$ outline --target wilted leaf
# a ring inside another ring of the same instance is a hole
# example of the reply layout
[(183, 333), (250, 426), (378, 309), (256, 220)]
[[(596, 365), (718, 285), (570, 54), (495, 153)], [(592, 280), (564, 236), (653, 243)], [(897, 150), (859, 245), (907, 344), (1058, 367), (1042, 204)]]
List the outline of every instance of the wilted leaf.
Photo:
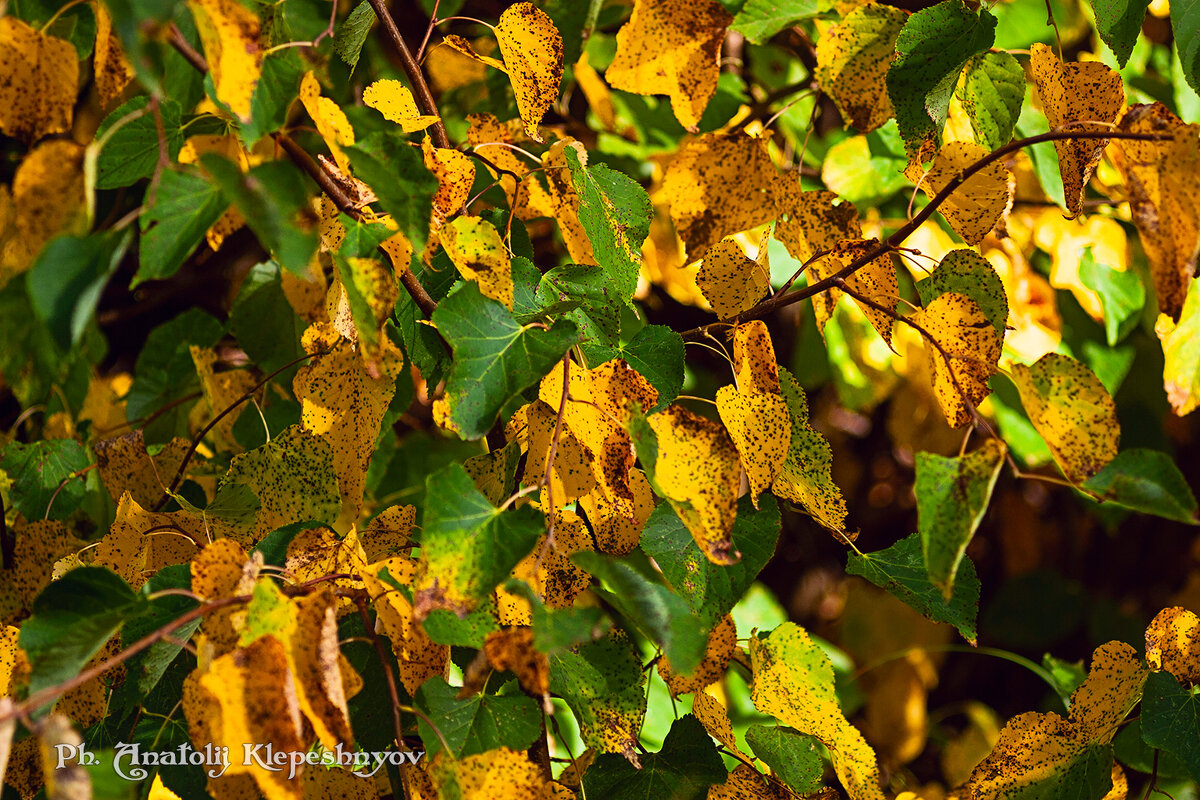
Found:
[(904, 11), (885, 4), (869, 3), (855, 8), (818, 40), (816, 49), (817, 67), (816, 76), (823, 90), (830, 95), (849, 124), (865, 133), (882, 126), (893, 114), (884, 80), (894, 55), (896, 40), (908, 17)]
[(938, 296), (912, 318), (940, 345), (941, 350), (926, 340), (925, 345), (935, 396), (951, 427), (960, 427), (973, 419), (972, 409), (991, 393), (987, 382), (995, 370), (1001, 351), (1000, 336), (974, 300), (955, 292), (948, 292)]
[(10, 14), (0, 19), (0, 131), (28, 144), (46, 135), (70, 130), (79, 79), (78, 60), (74, 47), (66, 40), (37, 31), (25, 22)]
[(262, 69), (263, 54), (259, 46), (260, 22), (255, 14), (236, 0), (188, 0), (212, 76), (217, 98), (245, 122), (251, 117), (251, 100)]
[(120, 95), (134, 76), (134, 71), (126, 57), (118, 37), (114, 34), (111, 15), (105, 3), (97, 1), (91, 4), (96, 16), (96, 33), (93, 65), (96, 87), (102, 105), (108, 105)]
[(703, 657), (697, 666), (689, 673), (677, 672), (673, 669), (669, 656), (665, 655), (658, 663), (657, 670), (673, 695), (693, 693), (701, 693), (704, 688), (714, 683), (724, 676), (730, 660), (736, 648), (737, 630), (732, 616), (726, 615), (708, 634)]
[(422, 115), (410, 90), (399, 81), (392, 79), (381, 79), (370, 84), (363, 92), (363, 103), (379, 112), (387, 119), (400, 125), (405, 134), (423, 131), (440, 120), (437, 115)]
[(513, 307), (513, 283), (509, 250), (493, 225), (478, 217), (459, 216), (440, 229), (439, 239), (449, 258), (465, 279), (476, 282), (483, 296), (499, 302), (511, 311)]
[[(977, 172), (954, 190), (938, 208), (954, 230), (971, 246), (978, 245), (1001, 220), (1011, 201), (1008, 172), (1000, 163), (993, 163)], [(988, 151), (982, 146), (969, 142), (950, 142), (939, 150), (921, 185), (922, 190), (932, 199), (964, 170), (987, 155)]]

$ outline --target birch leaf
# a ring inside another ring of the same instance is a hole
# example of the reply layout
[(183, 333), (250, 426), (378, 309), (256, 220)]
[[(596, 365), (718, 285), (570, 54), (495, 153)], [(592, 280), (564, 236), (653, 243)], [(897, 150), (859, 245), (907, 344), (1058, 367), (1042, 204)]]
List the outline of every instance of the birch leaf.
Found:
[(1190, 280), (1179, 322), (1175, 323), (1167, 314), (1160, 315), (1155, 326), (1156, 333), (1162, 344), (1165, 360), (1163, 380), (1167, 395), (1176, 415), (1181, 416), (1188, 414), (1200, 405), (1200, 278)]
[[(1002, 219), (1012, 200), (1007, 170), (1000, 163), (993, 163), (976, 173), (955, 189), (937, 209), (968, 245), (977, 246)], [(965, 169), (987, 155), (988, 151), (980, 145), (970, 142), (948, 142), (939, 150), (920, 187), (932, 199)]]
[(972, 419), (971, 408), (977, 406), (990, 392), (987, 382), (996, 368), (1001, 352), (1001, 343), (995, 328), (973, 300), (954, 291), (939, 295), (912, 318), (938, 343), (946, 355), (931, 343), (925, 342), (928, 364), (933, 377), (933, 391), (951, 427), (961, 427)]
[(125, 55), (119, 39), (113, 31), (112, 17), (105, 3), (96, 1), (91, 4), (96, 16), (96, 33), (93, 64), (95, 84), (102, 104), (106, 106), (120, 95), (134, 76), (134, 71)]
[(339, 170), (348, 175), (351, 163), (341, 147), (355, 144), (354, 130), (342, 109), (332, 99), (321, 96), (321, 87), (310, 69), (304, 76), (300, 85), (299, 97), (306, 111), (315, 124), (318, 131), (330, 151)]
[(844, 531), (847, 512), (843, 496), (831, 476), (832, 452), (829, 444), (821, 434), (811, 427), (807, 403), (803, 392), (795, 378), (786, 370), (780, 370), (781, 396), (786, 403), (791, 425), (787, 455), (772, 487), (773, 494), (799, 505), (820, 524), (837, 533)]
[(11, 14), (0, 19), (0, 132), (29, 144), (47, 135), (67, 131), (71, 126), (79, 79), (78, 60), (74, 47), (66, 40), (39, 32)]
[(723, 386), (716, 392), (716, 402), (719, 413), (737, 449), (749, 479), (752, 497), (757, 507), (758, 496), (768, 489), (783, 466), (787, 456), (791, 429), (787, 406), (779, 395), (742, 392), (732, 386)]
[(196, 26), (212, 76), (217, 98), (244, 122), (250, 121), (252, 96), (261, 74), (263, 53), (259, 46), (260, 22), (257, 16), (237, 0), (188, 0)]
[(779, 394), (779, 370), (772, 341), (766, 325), (762, 320), (753, 320), (737, 326), (731, 331), (732, 357), (735, 379), (741, 390), (748, 393)]
[(518, 109), (528, 135), (537, 142), (543, 141), (537, 129), (547, 110), (557, 101), (563, 72), (563, 40), (551, 17), (530, 2), (519, 2), (509, 7), (501, 14), (495, 32), (501, 55), (512, 84)]
[(1200, 616), (1182, 607), (1165, 608), (1158, 613), (1147, 628), (1145, 634), (1147, 663), (1153, 671), (1165, 670), (1175, 676), (1183, 684), (1194, 684), (1200, 681)]
[(483, 296), (501, 303), (511, 311), (513, 307), (513, 283), (509, 253), (507, 247), (493, 225), (478, 217), (460, 216), (444, 226), (439, 232), (439, 239), (449, 258), (465, 279), (476, 282)]
[(770, 233), (766, 230), (757, 257), (753, 260), (746, 257), (739, 244), (729, 236), (708, 250), (697, 276), (697, 285), (718, 315), (722, 317), (731, 317), (749, 309), (767, 294), (770, 288), (770, 277), (766, 245)]
[(884, 80), (894, 55), (896, 40), (908, 16), (902, 9), (883, 4), (870, 3), (859, 6), (843, 17), (842, 21), (821, 36), (816, 47), (817, 68), (816, 76), (823, 90), (834, 100), (847, 123), (865, 134), (883, 125), (894, 114)]
[(405, 133), (422, 132), (440, 120), (437, 115), (422, 115), (410, 90), (399, 81), (392, 79), (380, 79), (370, 84), (363, 92), (363, 103), (369, 107), (375, 109), (387, 119), (400, 125)]

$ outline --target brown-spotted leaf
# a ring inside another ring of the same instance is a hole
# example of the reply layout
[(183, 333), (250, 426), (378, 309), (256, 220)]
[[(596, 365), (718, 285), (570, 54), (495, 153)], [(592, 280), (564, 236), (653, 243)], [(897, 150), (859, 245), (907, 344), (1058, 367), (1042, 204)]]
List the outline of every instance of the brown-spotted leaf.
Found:
[(601, 490), (581, 497), (578, 501), (591, 524), (599, 552), (618, 556), (627, 554), (637, 547), (642, 530), (654, 508), (654, 495), (647, 479), (640, 470), (634, 469), (629, 472), (629, 487), (633, 497), (632, 508), (627, 511), (628, 507), (623, 498), (608, 498)]
[(536, 650), (533, 643), (533, 628), (522, 626), (507, 628), (489, 633), (485, 639), (483, 651), (488, 661), (494, 669), (502, 671), (511, 671), (517, 678), (520, 685), (526, 692), (535, 696), (546, 696), (549, 691), (549, 661), (546, 655)]
[(604, 77), (613, 88), (644, 95), (668, 94), (676, 118), (684, 128), (695, 133), (705, 109), (716, 91), (719, 72), (719, 55), (726, 28), (732, 23), (733, 17), (716, 0), (636, 0), (629, 21), (616, 33), (617, 52)]
[(359, 538), (368, 564), (396, 555), (404, 555), (404, 551), (414, 546), (412, 537), (415, 521), (416, 508), (412, 505), (393, 505), (380, 512), (368, 525)]
[(1162, 104), (1157, 103), (1132, 105), (1122, 117), (1118, 129), (1124, 132), (1170, 135), (1167, 141), (1118, 140), (1120, 161), (1132, 215), (1148, 260), (1160, 311), (1178, 321), (1184, 305), (1189, 282), (1195, 270), (1200, 241), (1200, 125), (1186, 125)]
[[(8, 276), (28, 269), (48, 241), (58, 234), (85, 233), (87, 224), (85, 203), (84, 148), (71, 140), (55, 139), (38, 144), (18, 165), (12, 185), (12, 217), (9, 229), (0, 235), (4, 250), (0, 256), (0, 282), (5, 282)], [(1, 24), (12, 17), (0, 19)]]
[(752, 498), (757, 508), (758, 496), (769, 488), (786, 460), (791, 433), (791, 425), (786, 404), (778, 394), (765, 394), (740, 391), (732, 386), (722, 386), (716, 393), (717, 409), (737, 449), (749, 480)]
[[(851, 202), (841, 200), (835, 193), (824, 190), (802, 191), (797, 180), (787, 175), (778, 177), (773, 186), (773, 201), (778, 219), (775, 228), (775, 236), (795, 259), (805, 263), (822, 251), (830, 251), (842, 240), (861, 238), (857, 209)], [(826, 257), (815, 263), (822, 264), (835, 259)], [(826, 265), (824, 271), (831, 271)]]
[(766, 245), (769, 234), (769, 228), (764, 234), (757, 258), (752, 260), (746, 256), (741, 247), (734, 239), (727, 237), (709, 249), (705, 256), (696, 279), (698, 287), (720, 317), (734, 316), (753, 307), (770, 290), (770, 277)]
[[(977, 246), (1002, 219), (1012, 200), (1008, 171), (999, 163), (992, 163), (977, 172), (954, 190), (938, 208), (954, 230), (968, 245)], [(940, 192), (965, 169), (988, 154), (987, 150), (974, 142), (957, 141), (947, 143), (939, 150), (921, 184), (922, 190), (931, 198)]]
[[(188, 348), (198, 376), (207, 408), (207, 418), (214, 418), (231, 407), (257, 383), (255, 376), (247, 369), (216, 371), (215, 366), (218, 360), (216, 350), (192, 345)], [(241, 404), (217, 422), (211, 433), (221, 446), (232, 447), (235, 441), (232, 432), (234, 424), (248, 404)]]
[(789, 371), (782, 370), (780, 376), (781, 395), (786, 404), (791, 424), (787, 455), (772, 487), (773, 493), (802, 507), (813, 519), (833, 531), (840, 533), (844, 531), (847, 512), (845, 501), (839, 488), (832, 480), (832, 451), (828, 441), (809, 424), (809, 411), (803, 391)]
[(9, 624), (26, 615), (22, 611), (31, 609), (34, 600), (51, 581), (56, 560), (75, 553), (85, 546), (61, 521), (38, 520), (10, 527), (10, 535), (14, 535), (13, 554), (14, 567), (5, 570), (5, 579), (0, 584), (0, 624)]
[[(1124, 102), (1124, 90), (1120, 74), (1099, 61), (1062, 63), (1049, 46), (1035, 42), (1031, 47), (1031, 72), (1050, 128), (1076, 131), (1105, 132), (1116, 119)], [(1081, 213), (1084, 189), (1094, 172), (1109, 139), (1090, 139), (1086, 140), (1058, 140), (1054, 142), (1059, 161), (1067, 208), (1073, 217)]]
[(186, 512), (156, 513), (147, 511), (127, 493), (120, 496), (114, 520), (107, 533), (87, 554), (90, 565), (110, 568), (137, 589), (157, 571), (165, 566), (187, 562), (199, 552), (199, 542), (205, 542), (205, 530), (202, 522)]
[[(488, 170), (500, 183), (516, 216), (524, 220), (537, 216), (557, 216), (554, 212), (555, 202), (545, 188), (533, 177), (525, 177), (529, 171), (529, 164), (508, 146), (514, 144), (514, 137), (510, 126), (503, 124), (492, 114), (483, 113), (467, 115), (468, 124), (467, 141), (476, 151), (496, 167), (506, 171), (502, 173), (494, 171), (489, 165)], [(560, 159), (563, 174), (559, 176), (559, 185), (574, 194), (565, 159)], [(552, 175), (548, 171), (546, 177), (553, 187)], [(578, 198), (576, 195), (574, 205), (577, 214), (578, 208)], [(551, 150), (559, 143), (555, 141)], [(575, 224), (579, 225), (576, 215)]]
[(524, 753), (514, 751), (506, 747), (498, 748), (455, 760), (443, 760), (440, 754), (431, 765), (433, 780), (441, 797), (455, 797), (464, 800), (535, 800), (549, 797), (550, 785), (539, 767)]
[(1068, 480), (1078, 484), (1097, 473), (1117, 455), (1120, 432), (1115, 403), (1102, 383), (1087, 366), (1065, 355), (1049, 352), (1031, 366), (1014, 363), (1011, 373), (1030, 421), (1044, 440)]
[(693, 696), (692, 711), (708, 733), (733, 753), (739, 756), (744, 760), (748, 760), (738, 747), (731, 720), (725, 707), (721, 701), (706, 691), (696, 691)]
[(111, 16), (105, 3), (97, 0), (91, 3), (96, 19), (96, 33), (93, 60), (94, 78), (98, 95), (103, 106), (107, 106), (121, 94), (135, 74), (113, 29)]
[(768, 780), (767, 777), (746, 763), (741, 763), (731, 771), (723, 784), (710, 786), (705, 800), (790, 800), (794, 795), (779, 782)]
[[(890, 253), (884, 252), (864, 264), (844, 279), (847, 287), (860, 297), (853, 298), (875, 329), (890, 347), (894, 317), (886, 311), (895, 312), (898, 293), (898, 286), (895, 268)], [(810, 284), (834, 276), (840, 270), (877, 249), (880, 242), (873, 240), (844, 240), (832, 246), (830, 256), (816, 260), (808, 268)], [(813, 307), (818, 329), (824, 336), (824, 330), (843, 294), (842, 290), (835, 286), (813, 296)]]
[(467, 201), (475, 176), (475, 165), (467, 155), (453, 148), (435, 148), (429, 140), (424, 139), (422, 145), (425, 166), (434, 174), (438, 181), (438, 188), (433, 198), (433, 215), (435, 227), (440, 227), (442, 222), (460, 211)]
[(260, 77), (264, 54), (259, 45), (261, 26), (258, 17), (249, 9), (236, 0), (188, 0), (215, 87), (217, 98), (228, 106), (232, 112), (246, 122), (250, 119), (252, 95)]
[(524, 122), (527, 135), (536, 141), (542, 141), (537, 128), (547, 110), (557, 101), (563, 72), (563, 40), (550, 16), (529, 2), (519, 2), (507, 8), (501, 15), (495, 30), (498, 45), (513, 88), (519, 114)]
[(332, 99), (321, 96), (321, 87), (310, 69), (304, 76), (300, 84), (299, 98), (331, 153), (338, 168), (344, 173), (349, 173), (349, 159), (341, 148), (355, 144), (354, 130), (342, 109)]
[(478, 217), (460, 216), (442, 227), (439, 233), (441, 243), (450, 259), (465, 279), (476, 282), (484, 296), (496, 300), (512, 310), (514, 289), (511, 271), (511, 261), (508, 249), (496, 228), (490, 223)]
[(143, 431), (139, 429), (120, 436), (95, 442), (92, 446), (96, 456), (98, 471), (102, 482), (113, 500), (119, 500), (127, 491), (140, 506), (151, 506), (155, 504), (175, 475), (190, 444), (188, 440), (178, 437), (172, 439), (153, 456), (149, 456), (144, 439)]
[(735, 379), (740, 390), (747, 393), (779, 394), (779, 370), (772, 341), (765, 323), (760, 320), (753, 320), (737, 326), (732, 329), (729, 336), (732, 346), (732, 357)]
[(1167, 670), (1185, 685), (1200, 683), (1200, 616), (1182, 607), (1169, 607), (1159, 612), (1146, 630), (1145, 634), (1147, 662), (1152, 670)]
[(383, 79), (372, 82), (363, 92), (363, 103), (376, 110), (387, 119), (400, 125), (405, 134), (422, 131), (439, 121), (440, 117), (433, 115), (422, 115), (410, 90), (399, 81), (392, 79)]
[(800, 626), (789, 622), (779, 626), (766, 638), (750, 637), (750, 653), (753, 676), (752, 701), (759, 711), (774, 716), (782, 723), (818, 739), (829, 749), (835, 772), (852, 800), (883, 800), (879, 784), (880, 777), (875, 753), (855, 727), (849, 723), (842, 711), (835, 692), (833, 669), (825, 653)]
[(710, 630), (704, 655), (699, 665), (690, 674), (684, 675), (672, 670), (669, 659), (665, 656), (658, 662), (657, 669), (673, 696), (691, 693), (701, 693), (704, 688), (714, 683), (723, 677), (736, 648), (737, 638), (737, 628), (731, 615), (727, 615)]
[(769, 221), (775, 215), (771, 203), (776, 173), (766, 148), (766, 140), (735, 129), (734, 132), (706, 134), (685, 143), (668, 166), (662, 188), (663, 197), (670, 206), (670, 214), (679, 236), (683, 240), (688, 260), (695, 261), (724, 237)]
[(16, 17), (10, 14), (0, 19), (0, 132), (29, 144), (47, 135), (67, 131), (71, 128), (79, 78), (78, 57), (72, 44), (66, 40), (40, 32)]
[(948, 292), (937, 297), (911, 317), (939, 346), (925, 340), (927, 359), (933, 378), (934, 394), (951, 427), (960, 427), (973, 419), (972, 411), (990, 392), (987, 382), (995, 370), (1001, 353), (1001, 341), (994, 327), (972, 299), (954, 292)]
[(431, 676), (443, 674), (449, 659), (449, 646), (437, 644), (431, 640), (415, 617), (413, 606), (400, 591), (379, 576), (384, 568), (393, 581), (410, 585), (417, 568), (417, 561), (407, 556), (394, 556), (383, 561), (373, 563), (361, 574), (383, 632), (389, 640), (398, 663), (401, 681), (406, 691), (411, 695)]
[(817, 42), (816, 52), (817, 64), (816, 77), (822, 88), (836, 103), (847, 123), (864, 133), (872, 131), (884, 124), (894, 114), (885, 85), (886, 74), (894, 56), (896, 40), (908, 16), (905, 11), (885, 4), (870, 3), (859, 6), (844, 16), (841, 22), (824, 33)]

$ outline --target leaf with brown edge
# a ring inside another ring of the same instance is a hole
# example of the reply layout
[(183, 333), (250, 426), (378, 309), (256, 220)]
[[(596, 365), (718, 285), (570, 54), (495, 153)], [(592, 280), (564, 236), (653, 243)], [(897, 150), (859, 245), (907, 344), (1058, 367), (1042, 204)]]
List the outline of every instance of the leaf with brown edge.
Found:
[(1065, 355), (1049, 352), (1031, 366), (1013, 364), (1011, 376), (1019, 391), (1022, 403), (1032, 424), (1045, 441), (1064, 475), (1073, 483), (1079, 484), (1098, 472), (1117, 455), (1120, 430), (1115, 404), (1104, 385), (1087, 366)]
[(636, 0), (631, 17), (618, 32), (616, 54), (604, 77), (613, 88), (637, 94), (668, 94), (676, 118), (685, 129), (696, 133), (703, 112), (716, 91), (719, 72), (719, 54), (725, 31), (734, 19), (716, 0)]
[(727, 237), (709, 249), (705, 256), (696, 279), (698, 287), (720, 317), (734, 316), (753, 307), (770, 290), (770, 275), (767, 260), (767, 242), (770, 233), (769, 228), (764, 233), (756, 259), (752, 260), (746, 256), (741, 247), (734, 239)]
[(1100, 646), (1094, 651), (1087, 679), (1072, 695), (1068, 720), (1054, 713), (1026, 712), (1015, 717), (1006, 724), (992, 751), (974, 770), (966, 783), (959, 791), (960, 795), (985, 800), (1015, 796), (1019, 793), (1034, 791), (1040, 796), (1057, 796), (1069, 787), (1078, 793), (1081, 784), (1097, 782), (1106, 792), (1111, 784), (1112, 759), (1106, 747), (1127, 715), (1140, 700), (1147, 673), (1133, 648), (1126, 644), (1114, 641)]
[(790, 419), (790, 437), (786, 459), (775, 479), (772, 490), (775, 495), (799, 505), (815, 520), (827, 528), (840, 534), (844, 531), (847, 512), (845, 501), (838, 486), (834, 483), (831, 475), (832, 451), (828, 442), (809, 422), (809, 411), (803, 391), (794, 377), (786, 369), (780, 372), (781, 395), (786, 404)]
[(228, 106), (232, 112), (244, 121), (249, 121), (251, 113), (251, 100), (260, 77), (264, 54), (258, 44), (261, 31), (260, 21), (255, 14), (236, 0), (188, 0), (212, 77), (217, 98)]
[(802, 627), (789, 622), (779, 626), (765, 638), (750, 637), (750, 655), (753, 675), (752, 700), (757, 710), (775, 717), (784, 724), (820, 740), (829, 750), (835, 773), (852, 800), (883, 800), (879, 784), (880, 777), (875, 753), (858, 730), (846, 720), (835, 693), (833, 669), (827, 656)]
[(674, 404), (647, 419), (657, 438), (657, 458), (654, 466), (655, 480), (688, 529), (700, 550), (713, 564), (724, 565), (737, 563), (741, 555), (733, 547), (731, 532), (736, 515), (741, 468), (736, 447), (726, 431), (720, 424), (699, 416)]
[(629, 485), (633, 498), (631, 511), (625, 512), (626, 503), (617, 498), (610, 498), (601, 491), (596, 491), (582, 497), (578, 501), (591, 524), (599, 552), (614, 555), (625, 555), (637, 547), (642, 529), (653, 511), (655, 499), (652, 489), (644, 474), (638, 468), (629, 471)]
[(749, 480), (752, 498), (757, 508), (758, 496), (769, 488), (786, 460), (791, 431), (791, 425), (786, 404), (778, 394), (764, 394), (741, 391), (732, 386), (722, 386), (716, 393), (717, 409), (737, 449)]
[(29, 144), (47, 135), (67, 131), (71, 126), (79, 79), (78, 58), (71, 42), (39, 32), (13, 15), (0, 18), (0, 132)]
[[(396, 588), (394, 583), (409, 585), (417, 569), (417, 561), (407, 556), (395, 556), (370, 565), (362, 574), (362, 579), (370, 597), (383, 633), (388, 639), (399, 666), (399, 676), (406, 691), (411, 695), (429, 678), (443, 673), (449, 660), (450, 647), (433, 642), (416, 619), (413, 606), (401, 591)], [(382, 574), (385, 569), (391, 580), (387, 580)]]
[(667, 168), (662, 187), (662, 198), (670, 205), (670, 215), (685, 246), (688, 260), (694, 261), (724, 237), (769, 221), (775, 215), (770, 203), (777, 173), (768, 154), (765, 139), (737, 130), (732, 132), (707, 134), (692, 139), (682, 146)]
[(1118, 162), (1124, 176), (1132, 215), (1148, 260), (1160, 311), (1178, 321), (1183, 308), (1190, 278), (1195, 270), (1200, 239), (1200, 145), (1197, 140), (1200, 126), (1186, 125), (1162, 103), (1132, 105), (1122, 117), (1118, 129), (1123, 132), (1171, 135), (1167, 141), (1118, 140), (1121, 157)]
[(847, 123), (865, 134), (881, 126), (893, 115), (884, 80), (894, 55), (896, 39), (909, 15), (904, 11), (888, 5), (869, 3), (856, 8), (844, 16), (841, 22), (824, 33), (817, 42), (816, 53), (817, 64), (816, 77), (824, 91), (834, 100)]
[(546, 112), (558, 99), (563, 70), (563, 40), (551, 17), (530, 2), (519, 2), (509, 7), (501, 14), (495, 32), (501, 55), (511, 81), (519, 113), (524, 123), (527, 136), (541, 143), (538, 126)]
[(736, 626), (731, 615), (725, 615), (709, 633), (704, 655), (698, 667), (689, 674), (676, 673), (671, 669), (670, 660), (665, 655), (657, 664), (658, 671), (673, 696), (691, 693), (701, 693), (704, 688), (714, 683), (724, 676), (730, 660), (736, 648), (737, 636)]
[(380, 79), (370, 84), (363, 92), (363, 104), (376, 110), (387, 119), (400, 125), (405, 134), (423, 131), (441, 119), (435, 115), (422, 115), (410, 90), (399, 81), (392, 79)]
[(973, 419), (972, 411), (990, 392), (987, 382), (995, 370), (1001, 354), (1001, 342), (995, 328), (973, 300), (955, 292), (947, 292), (937, 297), (925, 307), (912, 316), (913, 321), (931, 336), (941, 350), (928, 340), (924, 341), (929, 367), (933, 377), (933, 391), (950, 426), (958, 428)]
[(479, 217), (460, 216), (443, 226), (439, 232), (439, 239), (449, 258), (465, 279), (476, 282), (479, 286), (481, 294), (505, 305), (511, 311), (513, 307), (513, 281), (511, 273), (511, 263), (508, 248), (493, 225)]
[(1182, 607), (1172, 607), (1164, 609), (1157, 614), (1145, 631), (1146, 661), (1153, 671), (1166, 670), (1176, 677), (1182, 684), (1194, 684), (1200, 682), (1200, 616)]
[(354, 130), (342, 109), (332, 99), (321, 96), (321, 87), (310, 69), (304, 76), (300, 84), (299, 99), (331, 153), (339, 170), (348, 175), (350, 168), (349, 160), (341, 147), (355, 144)]
[(492, 667), (501, 671), (510, 671), (516, 676), (521, 687), (528, 693), (535, 696), (547, 696), (549, 691), (549, 661), (545, 654), (539, 652), (534, 648), (532, 627), (508, 627), (488, 634), (485, 640), (483, 651)]
[[(968, 245), (977, 246), (996, 226), (1004, 216), (1012, 201), (1012, 190), (1009, 173), (1000, 163), (992, 163), (977, 172), (954, 190), (938, 208), (954, 230)], [(989, 151), (974, 142), (956, 141), (947, 143), (939, 150), (921, 184), (922, 190), (932, 199), (965, 169), (986, 156)]]
[(119, 39), (114, 33), (111, 15), (105, 3), (95, 0), (91, 3), (96, 19), (96, 32), (93, 61), (94, 79), (101, 104), (107, 106), (120, 95), (132, 79), (135, 73), (124, 52)]
[[(1031, 46), (1031, 71), (1050, 130), (1062, 128), (1073, 131), (1105, 132), (1116, 119), (1125, 99), (1121, 75), (1101, 62), (1080, 62), (1062, 63), (1047, 44), (1035, 43)], [(1081, 214), (1084, 189), (1094, 172), (1109, 139), (1089, 139), (1085, 140), (1058, 140), (1054, 142), (1059, 161), (1067, 209), (1073, 217)]]

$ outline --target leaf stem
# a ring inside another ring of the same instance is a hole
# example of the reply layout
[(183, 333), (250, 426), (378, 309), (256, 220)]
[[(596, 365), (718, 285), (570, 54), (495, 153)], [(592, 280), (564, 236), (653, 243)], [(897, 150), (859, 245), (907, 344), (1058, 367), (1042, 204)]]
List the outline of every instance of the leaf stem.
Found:
[(360, 595), (354, 598), (365, 630), (372, 643), (383, 668), (386, 683), (392, 707), (395, 741), (398, 749), (403, 749), (403, 728), (400, 714), (401, 706), (393, 672), (385, 651), (368, 613), (366, 599)]
[(420, 65), (410, 52), (399, 29), (384, 0), (369, 0), (371, 6), (375, 12), (386, 35), (390, 39), (400, 58), (402, 66), (412, 85), (415, 100), (424, 114), (440, 117), (430, 128), (430, 135), (434, 145), (439, 148), (450, 148), (451, 144), (438, 110)]

